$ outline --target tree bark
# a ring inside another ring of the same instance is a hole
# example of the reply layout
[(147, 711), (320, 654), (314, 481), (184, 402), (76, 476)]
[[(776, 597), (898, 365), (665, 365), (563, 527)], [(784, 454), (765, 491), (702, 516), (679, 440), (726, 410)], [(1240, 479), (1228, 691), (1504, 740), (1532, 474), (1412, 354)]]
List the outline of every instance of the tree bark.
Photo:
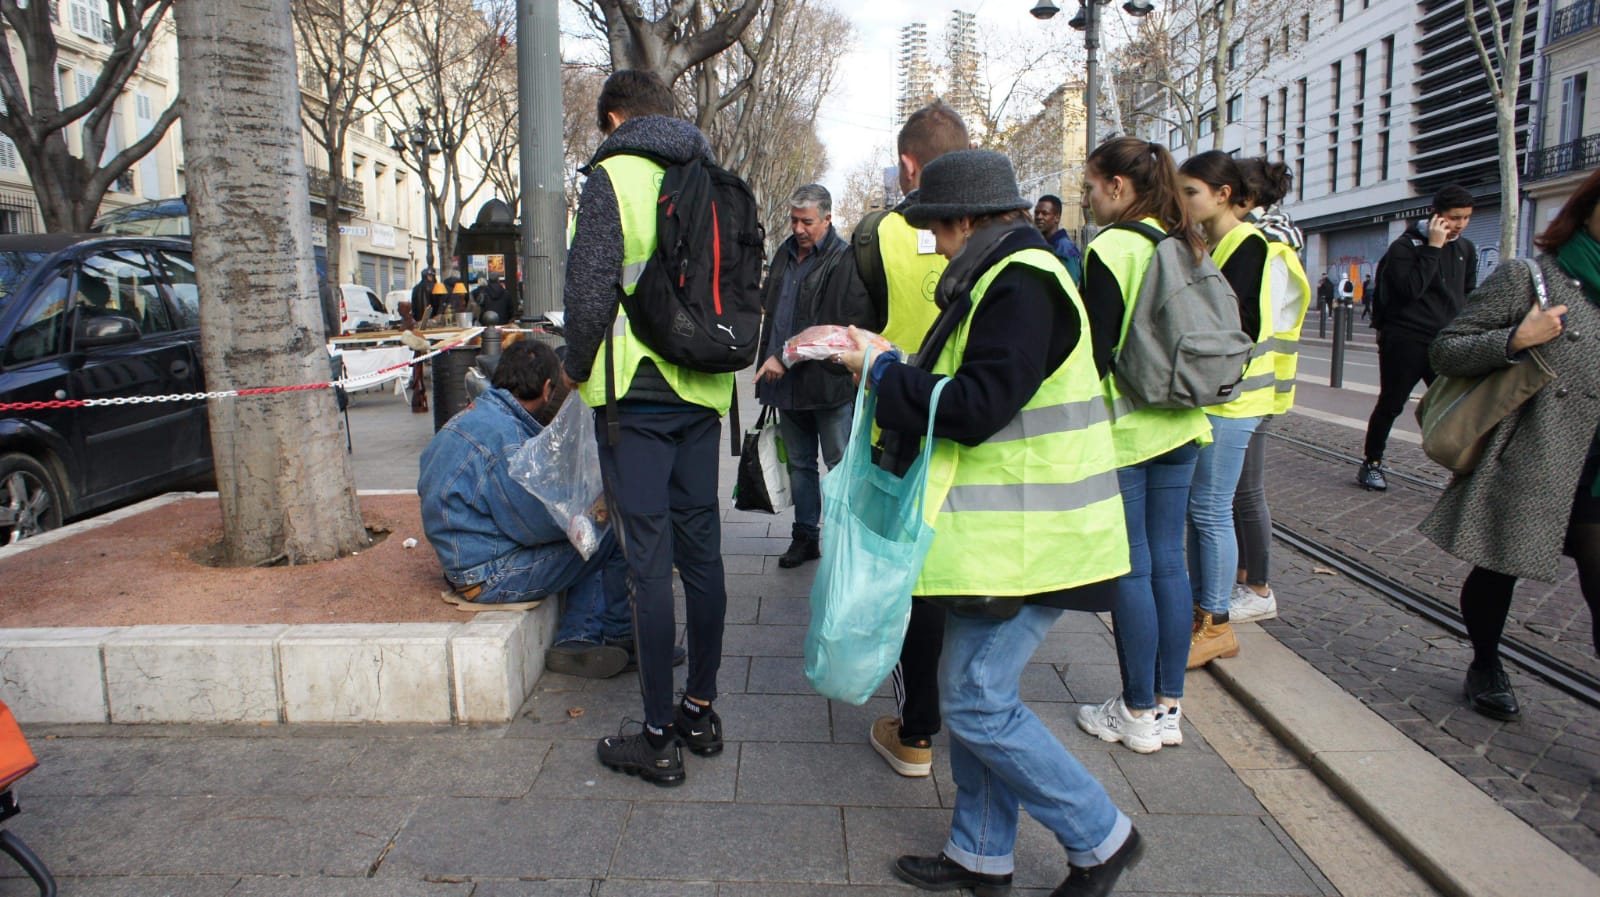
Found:
[[(176, 7), (182, 88), (186, 101), (183, 133), (189, 206), (201, 300), (202, 350), (209, 389), (313, 383), (329, 378), (311, 250), (308, 186), (300, 132), (298, 84), (289, 0), (187, 0)], [(212, 401), (209, 412), (228, 562), (240, 565), (284, 561), (293, 564), (332, 559), (367, 545), (338, 414), (331, 391), (312, 390)]]

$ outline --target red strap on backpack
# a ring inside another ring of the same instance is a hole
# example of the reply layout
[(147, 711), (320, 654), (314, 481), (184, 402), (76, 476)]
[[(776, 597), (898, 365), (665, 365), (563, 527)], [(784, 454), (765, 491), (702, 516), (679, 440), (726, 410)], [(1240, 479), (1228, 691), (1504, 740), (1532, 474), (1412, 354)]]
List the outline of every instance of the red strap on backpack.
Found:
[(39, 765), (9, 707), (0, 701), (0, 791), (5, 790)]

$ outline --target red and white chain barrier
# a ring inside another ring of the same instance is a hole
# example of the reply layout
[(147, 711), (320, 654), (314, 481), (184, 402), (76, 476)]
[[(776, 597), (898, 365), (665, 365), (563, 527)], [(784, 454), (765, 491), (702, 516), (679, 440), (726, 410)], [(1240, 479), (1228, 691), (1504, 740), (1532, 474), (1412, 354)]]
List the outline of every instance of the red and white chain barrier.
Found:
[(339, 380), (295, 385), (245, 388), (205, 392), (161, 395), (20, 402), (0, 402), (0, 412), (11, 411), (81, 408), (219, 399), (340, 388), (348, 390), (366, 389), (399, 378), (412, 367), (462, 345), (479, 336), (484, 328), (478, 327), (465, 331), (453, 340), (443, 343), (427, 353), (359, 376), (343, 378)]

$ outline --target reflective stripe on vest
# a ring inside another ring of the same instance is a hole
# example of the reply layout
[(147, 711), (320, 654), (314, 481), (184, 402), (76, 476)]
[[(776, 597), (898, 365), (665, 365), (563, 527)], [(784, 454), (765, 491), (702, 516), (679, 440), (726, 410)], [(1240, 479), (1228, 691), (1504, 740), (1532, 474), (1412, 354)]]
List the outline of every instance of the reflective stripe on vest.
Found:
[(935, 300), (935, 289), (948, 261), (936, 252), (919, 252), (919, 231), (911, 226), (900, 213), (892, 212), (880, 218), (877, 230), (877, 242), (882, 258), (887, 286), (887, 322), (882, 335), (911, 355), (917, 351), (939, 313)]
[[(686, 369), (665, 361), (638, 339), (629, 326), (620, 300), (610, 334), (597, 351), (590, 377), (580, 388), (580, 394), (592, 408), (606, 405), (606, 376), (616, 375), (615, 396), (620, 400), (627, 395), (641, 361), (649, 358), (671, 389), (684, 401), (713, 409), (725, 416), (731, 404), (734, 374), (712, 374)], [(622, 294), (632, 295), (656, 246), (656, 207), (664, 170), (663, 166), (642, 157), (617, 154), (598, 163), (610, 179), (617, 202), (622, 231), (623, 259), (618, 285)], [(614, 370), (606, 371), (606, 342), (613, 343)]]
[(1061, 261), (1045, 249), (1027, 249), (1010, 255), (979, 277), (971, 292), (971, 310), (948, 339), (932, 371), (951, 376), (959, 369), (973, 317), (992, 281), (1009, 265), (1025, 265), (1057, 277), (1080, 323), (1080, 339), (1063, 364), (1049, 375), (1015, 418), (985, 443), (970, 447), (939, 439), (930, 462), (926, 512), (937, 533), (914, 592), (919, 595), (1021, 597), (1112, 579), (1128, 571), (1128, 545), (1111, 441), (1109, 416), (1095, 376), (1092, 347), (1080, 298)]
[[(1111, 422), (1114, 449), (1119, 467), (1136, 465), (1197, 439), (1208, 442), (1212, 428), (1202, 409), (1171, 409), (1139, 408), (1117, 388), (1114, 373), (1108, 372), (1100, 384)], [(1141, 285), (1154, 253), (1154, 245), (1144, 236), (1128, 230), (1106, 228), (1091, 241), (1085, 252), (1085, 279), (1090, 277), (1088, 259), (1092, 255), (1116, 278), (1125, 307), (1118, 338), (1118, 349), (1126, 334)], [(1145, 223), (1161, 229), (1159, 220), (1147, 218)]]
[(1303, 325), (1312, 297), (1312, 289), (1297, 253), (1288, 244), (1273, 242), (1269, 244), (1269, 270), (1280, 263), (1288, 275), (1287, 295), (1273, 295), (1275, 331), (1270, 345), (1275, 377), (1273, 414), (1285, 414), (1293, 407), (1298, 363), (1298, 346)]
[[(1243, 378), (1236, 388), (1235, 397), (1225, 404), (1206, 408), (1207, 413), (1226, 418), (1243, 418), (1264, 416), (1272, 413), (1276, 378), (1274, 362), (1268, 344), (1273, 335), (1272, 316), (1272, 297), (1269, 279), (1264, 265), (1257, 297), (1238, 297), (1241, 304), (1252, 300), (1256, 303), (1259, 323), (1257, 332), (1250, 335), (1255, 344)], [(1222, 267), (1246, 240), (1256, 236), (1266, 243), (1264, 235), (1251, 224), (1241, 223), (1225, 234), (1211, 254), (1218, 267)]]

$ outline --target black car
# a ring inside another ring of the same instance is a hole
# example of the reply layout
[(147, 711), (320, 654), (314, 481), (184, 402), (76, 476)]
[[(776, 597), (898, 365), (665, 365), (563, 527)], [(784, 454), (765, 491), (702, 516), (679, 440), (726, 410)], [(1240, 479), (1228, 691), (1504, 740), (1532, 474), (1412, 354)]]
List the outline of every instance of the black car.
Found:
[[(188, 240), (156, 237), (50, 234), (0, 236), (0, 404), (170, 395), (203, 391), (198, 288)], [(190, 400), (88, 407), (0, 410), (0, 545), (61, 525), (64, 520), (209, 476), (213, 468), (205, 401)]]

